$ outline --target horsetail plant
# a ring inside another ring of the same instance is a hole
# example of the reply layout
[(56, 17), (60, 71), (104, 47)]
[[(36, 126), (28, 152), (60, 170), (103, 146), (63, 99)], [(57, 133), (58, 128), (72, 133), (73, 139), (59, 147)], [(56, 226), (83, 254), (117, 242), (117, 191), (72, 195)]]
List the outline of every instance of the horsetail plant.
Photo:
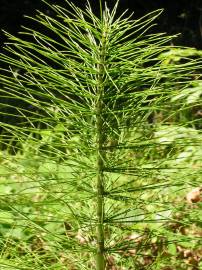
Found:
[[(21, 170), (6, 171), (10, 179), (11, 173), (17, 176), (12, 182), (15, 186), (12, 198), (5, 194), (1, 197), (2, 204), (12, 216), (9, 224), (13, 228), (22, 226), (26, 232), (30, 229), (30, 238), (41, 239), (41, 248), (50, 254), (57, 254), (46, 260), (36, 249), (31, 249), (29, 245), (22, 248), (28, 259), (22, 263), (21, 255), (16, 251), (20, 259), (11, 258), (10, 265), (16, 269), (95, 269), (139, 269), (141, 262), (140, 256), (150, 256), (151, 262), (147, 269), (164, 269), (159, 267), (167, 264), (164, 257), (143, 254), (155, 246), (160, 246), (171, 243), (190, 241), (190, 236), (183, 235), (170, 231), (167, 240), (165, 236), (166, 228), (178, 222), (176, 213), (180, 213), (182, 221), (187, 225), (194, 222), (189, 208), (184, 222), (182, 215), (183, 201), (172, 203), (169, 193), (178, 194), (190, 186), (198, 186), (201, 180), (199, 176), (200, 166), (195, 171), (185, 159), (180, 159), (180, 155), (188, 145), (200, 148), (201, 136), (194, 128), (195, 122), (186, 122), (181, 115), (190, 108), (182, 102), (174, 104), (170, 101), (187, 87), (196, 75), (199, 61), (184, 58), (182, 62), (165, 64), (165, 60), (162, 56), (168, 52), (170, 47), (169, 43), (174, 37), (163, 34), (150, 34), (155, 19), (161, 14), (161, 10), (154, 11), (135, 21), (126, 11), (121, 15), (117, 15), (118, 2), (111, 10), (100, 3), (100, 16), (95, 16), (88, 2), (85, 11), (66, 0), (67, 8), (45, 2), (57, 17), (38, 12), (37, 18), (29, 18), (39, 25), (36, 30), (24, 26), (20, 38), (6, 33), (9, 40), (5, 47), (6, 52), (0, 56), (2, 65), (0, 78), (1, 112), (1, 147), (9, 149), (12, 145), (15, 152), (13, 156), (20, 162)], [(201, 164), (199, 156), (195, 157), (193, 163)], [(197, 236), (193, 236), (196, 246), (200, 244)], [(27, 207), (31, 207), (31, 213), (26, 211)], [(5, 157), (5, 166), (9, 167)], [(1, 265), (7, 266), (4, 260)]]

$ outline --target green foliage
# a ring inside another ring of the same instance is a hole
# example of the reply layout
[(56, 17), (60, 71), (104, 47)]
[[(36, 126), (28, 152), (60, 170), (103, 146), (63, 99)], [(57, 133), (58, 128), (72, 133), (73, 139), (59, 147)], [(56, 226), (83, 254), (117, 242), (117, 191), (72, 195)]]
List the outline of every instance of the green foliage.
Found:
[(173, 97), (172, 101), (175, 102), (177, 100), (182, 99), (186, 99), (186, 101), (184, 101), (188, 104), (192, 104), (195, 103), (196, 105), (197, 101), (199, 105), (201, 101), (202, 89), (202, 82), (200, 81), (193, 81), (191, 84), (192, 87), (184, 89), (180, 94), (174, 97)]
[[(1, 63), (8, 67), (1, 69), (0, 83), (1, 111), (2, 119), (17, 119), (17, 123), (1, 120), (2, 131), (1, 135), (2, 153), (0, 166), (1, 184), (1, 258), (0, 263), (4, 269), (81, 269), (165, 269), (172, 264), (173, 269), (199, 266), (199, 256), (201, 240), (201, 220), (200, 216), (201, 202), (197, 201), (196, 207), (184, 199), (188, 191), (200, 186), (202, 176), (201, 171), (202, 136), (199, 127), (201, 118), (190, 119), (186, 117), (193, 103), (199, 103), (201, 82), (199, 78), (200, 59), (191, 60), (186, 58), (196, 52), (170, 47), (166, 45), (173, 37), (162, 34), (148, 34), (147, 32), (162, 11), (155, 11), (137, 20), (133, 20), (124, 13), (119, 18), (116, 14), (117, 4), (111, 11), (105, 6), (100, 12), (100, 18), (96, 17), (88, 4), (84, 11), (69, 3), (69, 10), (47, 3), (58, 17), (51, 17), (39, 12), (35, 20), (41, 27), (41, 32), (24, 27), (21, 39), (8, 34), (9, 42), (6, 46), (7, 53), (0, 55)], [(189, 248), (194, 255), (188, 257), (184, 255)]]
[(166, 52), (161, 53), (158, 57), (160, 59), (162, 59), (164, 64), (166, 65), (175, 62), (173, 63), (178, 63), (183, 60), (190, 60), (190, 58), (199, 57), (199, 59), (202, 55), (202, 51), (194, 48), (190, 48), (170, 47), (170, 49)]

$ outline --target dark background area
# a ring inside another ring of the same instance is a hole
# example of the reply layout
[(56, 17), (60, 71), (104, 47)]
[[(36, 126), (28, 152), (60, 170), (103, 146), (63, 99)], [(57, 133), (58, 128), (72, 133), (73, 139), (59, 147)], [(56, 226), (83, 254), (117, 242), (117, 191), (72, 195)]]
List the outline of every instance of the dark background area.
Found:
[[(164, 32), (171, 34), (182, 33), (174, 42), (177, 45), (190, 46), (198, 49), (202, 49), (202, 0), (126, 0), (120, 0), (119, 10), (122, 11), (128, 9), (132, 12), (134, 12), (134, 18), (137, 18), (147, 13), (156, 9), (163, 8), (164, 12), (158, 20), (158, 26), (153, 29), (153, 32)], [(15, 35), (21, 30), (20, 26), (25, 25), (31, 27), (30, 22), (22, 15), (34, 16), (37, 8), (45, 13), (50, 14), (50, 9), (40, 0), (0, 0), (0, 28), (5, 30)], [(72, 2), (81, 7), (85, 7), (85, 0), (72, 0)], [(98, 11), (99, 1), (97, 0), (90, 0), (91, 3), (94, 9)], [(50, 3), (66, 5), (65, 0), (49, 0)], [(6, 40), (1, 30), (0, 37), (0, 45), (1, 47)], [(112, 7), (116, 0), (108, 0), (108, 5)]]

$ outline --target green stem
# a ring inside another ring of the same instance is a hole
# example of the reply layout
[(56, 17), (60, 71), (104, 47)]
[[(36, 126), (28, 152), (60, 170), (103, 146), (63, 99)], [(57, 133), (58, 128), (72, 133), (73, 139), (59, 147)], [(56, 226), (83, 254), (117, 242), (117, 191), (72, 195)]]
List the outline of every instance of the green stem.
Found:
[(103, 96), (104, 98), (104, 86), (105, 72), (104, 68), (105, 64), (106, 46), (106, 33), (104, 30), (102, 39), (100, 55), (100, 62), (98, 65), (98, 87), (96, 109), (96, 118), (97, 140), (97, 223), (98, 221), (97, 228), (97, 265), (96, 270), (105, 270), (105, 253), (104, 232), (104, 166), (105, 154), (103, 150), (103, 146), (105, 139), (105, 126), (103, 113), (104, 105)]

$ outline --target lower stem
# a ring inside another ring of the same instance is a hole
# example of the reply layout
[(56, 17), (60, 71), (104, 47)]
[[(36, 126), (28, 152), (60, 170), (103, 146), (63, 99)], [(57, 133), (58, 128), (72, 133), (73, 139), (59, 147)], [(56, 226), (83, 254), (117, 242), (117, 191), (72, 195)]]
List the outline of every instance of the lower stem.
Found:
[(98, 167), (97, 186), (97, 220), (98, 218), (97, 230), (97, 270), (104, 270), (105, 268), (105, 259), (104, 254), (105, 250), (104, 245), (104, 199), (103, 192), (104, 194), (103, 182), (104, 178), (103, 171), (101, 170), (103, 166), (103, 162), (100, 157), (99, 159), (98, 157)]

